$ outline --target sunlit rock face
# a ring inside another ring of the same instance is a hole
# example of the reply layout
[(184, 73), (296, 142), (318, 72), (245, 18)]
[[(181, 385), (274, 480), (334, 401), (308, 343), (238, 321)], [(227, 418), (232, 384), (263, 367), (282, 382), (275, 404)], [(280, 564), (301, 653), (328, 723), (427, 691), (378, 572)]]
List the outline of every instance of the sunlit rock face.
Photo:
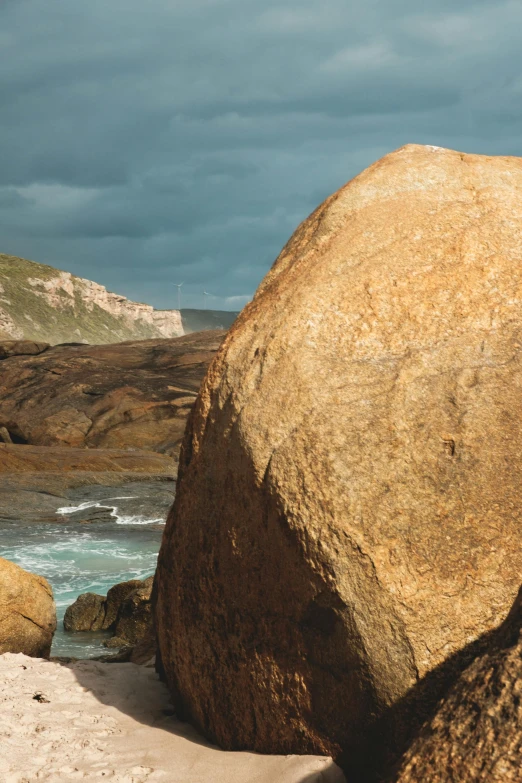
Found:
[(56, 610), (51, 587), (46, 579), (26, 571), (8, 560), (0, 558), (0, 655), (6, 653), (21, 653), (36, 657), (49, 657), (53, 635), (56, 628)]
[(30, 341), (0, 341), (0, 439), (4, 429), (13, 442), (44, 446), (58, 446), (115, 449), (144, 449), (167, 453), (177, 458), (188, 414), (195, 400), (202, 379), (224, 336), (224, 331), (211, 330), (175, 338), (133, 341), (106, 345), (68, 345), (50, 346)]
[(380, 719), (382, 745), (389, 724), (397, 725), (405, 694), (433, 672), (435, 694), (444, 684), (450, 658), (459, 666), (461, 650), (505, 619), (518, 589), (522, 564), (522, 362), (522, 159), (475, 156), (433, 147), (407, 146), (381, 159), (329, 198), (296, 230), (259, 289), (228, 334), (205, 379), (185, 434), (177, 495), (163, 540), (156, 582), (156, 617), (162, 666), (179, 708), (221, 746), (269, 752), (331, 753), (359, 772), (374, 761), (367, 740)]

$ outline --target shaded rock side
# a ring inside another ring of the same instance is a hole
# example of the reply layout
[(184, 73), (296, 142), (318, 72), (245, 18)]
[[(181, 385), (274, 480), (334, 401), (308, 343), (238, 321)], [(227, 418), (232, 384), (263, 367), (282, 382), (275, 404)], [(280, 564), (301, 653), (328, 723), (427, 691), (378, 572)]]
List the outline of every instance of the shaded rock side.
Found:
[(73, 604), (66, 609), (63, 622), (65, 630), (74, 632), (83, 631), (99, 631), (104, 627), (105, 613), (106, 613), (105, 596), (92, 593), (86, 593), (80, 595)]
[(102, 344), (131, 340), (178, 336), (184, 334), (180, 310), (155, 310), (151, 305), (130, 301), (124, 296), (107, 291), (104, 286), (43, 264), (0, 253), (0, 339), (10, 338), (52, 343), (79, 342)]
[(145, 580), (123, 600), (118, 612), (114, 633), (116, 637), (123, 640), (128, 644), (133, 646), (153, 635), (153, 622), (151, 596), (153, 581), (152, 576)]
[[(110, 648), (127, 648), (125, 659), (139, 664), (148, 660), (155, 654), (156, 646), (151, 600), (153, 576), (143, 580), (131, 580), (114, 585), (108, 592), (107, 597), (91, 593), (81, 594), (72, 605), (67, 608), (64, 618), (64, 628), (68, 631), (87, 631), (112, 630), (114, 635), (104, 645)], [(124, 660), (121, 656), (117, 660)]]
[(161, 664), (179, 710), (224, 748), (289, 753), (329, 753), (359, 771), (372, 764), (372, 752), (363, 751), (373, 725), (423, 677), (504, 619), (518, 590), (522, 565), (522, 362), (522, 159), (468, 155), (429, 147), (407, 146), (383, 158), (328, 199), (297, 229), (256, 294), (230, 330), (205, 379), (185, 434), (177, 495), (164, 534), (157, 571), (155, 613)]
[(394, 779), (397, 783), (506, 783), (522, 781), (522, 590), (509, 617), (501, 630), (500, 638), (494, 637), (491, 641), (487, 652), (478, 657), (463, 673), (455, 685), (443, 699), (433, 719), (426, 724), (409, 749), (398, 774)]
[(54, 632), (56, 628), (56, 611), (51, 587), (46, 579), (28, 572), (7, 560), (0, 558), (0, 653), (21, 653), (35, 657), (49, 657)]
[(77, 448), (116, 449), (139, 448), (166, 453), (177, 457), (188, 414), (194, 402), (203, 377), (224, 336), (224, 331), (209, 331), (172, 339), (150, 340), (107, 345), (72, 345), (54, 346), (37, 356), (13, 355), (0, 361), (0, 426), (6, 429), (14, 443)]
[(143, 580), (134, 579), (119, 583), (110, 588), (105, 599), (105, 617), (102, 629), (107, 630), (115, 627), (122, 604), (134, 590), (143, 586)]

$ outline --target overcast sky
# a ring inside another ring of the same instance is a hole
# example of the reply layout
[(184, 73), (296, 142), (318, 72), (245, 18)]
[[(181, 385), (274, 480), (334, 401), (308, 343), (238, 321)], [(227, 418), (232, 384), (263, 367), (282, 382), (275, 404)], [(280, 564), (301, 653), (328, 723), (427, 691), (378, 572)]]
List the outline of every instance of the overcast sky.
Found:
[(44, 0), (0, 0), (0, 252), (27, 257), (95, 280), (120, 293), (162, 307), (176, 306), (175, 283), (183, 282), (183, 306), (201, 307), (203, 289), (213, 294), (213, 307), (238, 310), (251, 296), (295, 227), (329, 194), (380, 156), (408, 142), (436, 144), (470, 152), (522, 155), (522, 0), (357, 0)]

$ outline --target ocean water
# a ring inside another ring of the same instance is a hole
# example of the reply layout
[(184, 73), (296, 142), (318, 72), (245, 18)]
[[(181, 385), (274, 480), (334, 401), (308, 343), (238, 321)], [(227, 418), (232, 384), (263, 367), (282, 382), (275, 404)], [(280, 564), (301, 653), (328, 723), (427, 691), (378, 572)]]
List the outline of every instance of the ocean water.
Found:
[(92, 487), (76, 491), (74, 499), (69, 498), (66, 505), (58, 505), (52, 522), (47, 512), (44, 522), (18, 520), (0, 521), (0, 555), (29, 571), (45, 576), (52, 585), (57, 606), (58, 626), (53, 642), (52, 655), (85, 658), (111, 652), (101, 644), (111, 633), (73, 633), (63, 631), (63, 617), (66, 609), (81, 593), (92, 592), (105, 595), (110, 587), (119, 582), (131, 579), (143, 579), (154, 573), (165, 519), (173, 497), (174, 490), (173, 486), (138, 483), (118, 488)]

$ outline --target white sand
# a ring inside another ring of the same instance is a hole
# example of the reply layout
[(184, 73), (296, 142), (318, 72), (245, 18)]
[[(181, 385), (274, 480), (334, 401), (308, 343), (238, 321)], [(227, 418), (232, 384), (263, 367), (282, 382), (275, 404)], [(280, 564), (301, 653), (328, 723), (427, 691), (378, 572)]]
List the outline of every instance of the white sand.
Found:
[[(115, 783), (266, 783), (345, 783), (345, 778), (331, 759), (312, 756), (266, 756), (242, 752), (235, 753), (222, 751), (210, 745), (188, 726), (164, 714), (169, 707), (168, 693), (151, 668), (128, 664), (108, 664), (86, 661), (65, 665), (13, 654), (0, 655), (0, 783), (71, 783), (78, 780), (96, 781), (105, 780)], [(39, 691), (49, 702), (39, 702), (32, 697)]]

